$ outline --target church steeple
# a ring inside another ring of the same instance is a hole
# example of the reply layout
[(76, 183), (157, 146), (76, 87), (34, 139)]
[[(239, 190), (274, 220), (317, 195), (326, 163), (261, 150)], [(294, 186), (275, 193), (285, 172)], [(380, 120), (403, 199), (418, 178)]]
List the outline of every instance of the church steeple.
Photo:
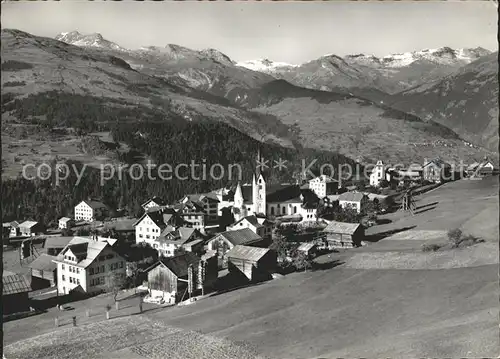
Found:
[(253, 208), (254, 214), (262, 214), (266, 215), (266, 186), (265, 179), (263, 173), (263, 169), (260, 165), (264, 165), (262, 156), (261, 158), (260, 145), (257, 154), (257, 165), (256, 170), (253, 176), (252, 187), (252, 196)]

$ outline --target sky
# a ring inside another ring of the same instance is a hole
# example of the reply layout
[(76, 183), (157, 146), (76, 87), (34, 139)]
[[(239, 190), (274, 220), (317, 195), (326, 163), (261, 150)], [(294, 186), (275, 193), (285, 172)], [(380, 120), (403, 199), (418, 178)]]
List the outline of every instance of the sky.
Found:
[(319, 2), (168, 2), (95, 2), (68, 0), (57, 2), (25, 1), (1, 2), (1, 27), (18, 29), (40, 36), (55, 37), (58, 33), (76, 30), (84, 34), (99, 32), (107, 39), (131, 50), (143, 46), (176, 44), (195, 49), (216, 48), (236, 61), (242, 61), (263, 58), (295, 64), (306, 62), (327, 54), (343, 55), (364, 53), (378, 56), (445, 46), (456, 48), (481, 46), (493, 51), (498, 50), (497, 39), (497, 9), (492, 1), (422, 2), (343, 2), (339, 1)]

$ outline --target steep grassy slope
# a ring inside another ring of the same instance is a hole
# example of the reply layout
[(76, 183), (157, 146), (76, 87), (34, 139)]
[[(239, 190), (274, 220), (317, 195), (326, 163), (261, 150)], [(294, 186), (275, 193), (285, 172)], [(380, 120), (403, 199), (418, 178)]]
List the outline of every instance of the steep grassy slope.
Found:
[(366, 161), (375, 161), (380, 158), (395, 162), (422, 161), (426, 158), (440, 156), (449, 160), (465, 160), (482, 155), (481, 151), (466, 146), (455, 133), (444, 126), (432, 121), (424, 121), (417, 117), (398, 110), (394, 110), (382, 104), (365, 100), (349, 95), (299, 88), (280, 79), (252, 92), (247, 97), (248, 104), (263, 113), (275, 115), (285, 123), (296, 128), (300, 136), (300, 141), (307, 147), (336, 151), (356, 157), (360, 157)]
[(498, 151), (498, 51), (480, 59), (464, 67), (444, 79), (410, 89), (395, 96), (391, 106), (407, 111), (442, 124), (453, 130), (464, 138), (488, 148), (493, 151)]
[[(287, 127), (282, 125), (279, 120), (271, 116), (263, 116), (237, 108), (220, 98), (200, 91), (188, 91), (162, 78), (154, 77), (132, 69), (124, 60), (103, 51), (69, 45), (52, 39), (38, 37), (16, 30), (2, 30), (2, 102), (4, 106), (2, 116), (7, 115), (19, 116), (22, 110), (23, 121), (34, 116), (42, 116), (50, 109), (59, 116), (69, 116), (68, 121), (86, 120), (87, 110), (94, 105), (94, 114), (101, 107), (103, 113), (107, 113), (106, 119), (114, 118), (120, 120), (132, 119), (143, 120), (154, 118), (168, 120), (183, 119), (188, 121), (205, 120), (223, 121), (256, 138), (261, 139), (263, 134), (267, 134), (267, 139), (286, 146), (292, 146)], [(61, 93), (61, 97), (55, 96), (53, 91)], [(61, 113), (62, 108), (71, 113)], [(76, 102), (78, 110), (72, 109)], [(94, 118), (101, 117), (97, 113)]]

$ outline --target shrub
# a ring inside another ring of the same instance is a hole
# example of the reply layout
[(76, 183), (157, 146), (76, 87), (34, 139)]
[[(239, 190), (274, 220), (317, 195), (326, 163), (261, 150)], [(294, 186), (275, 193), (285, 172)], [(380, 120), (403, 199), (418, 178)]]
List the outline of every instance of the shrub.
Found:
[(422, 251), (425, 252), (433, 252), (438, 251), (441, 247), (440, 245), (436, 244), (424, 244), (422, 247)]
[(449, 240), (452, 244), (452, 245), (457, 246), (460, 244), (462, 237), (463, 233), (460, 229), (456, 228), (448, 231), (447, 235)]

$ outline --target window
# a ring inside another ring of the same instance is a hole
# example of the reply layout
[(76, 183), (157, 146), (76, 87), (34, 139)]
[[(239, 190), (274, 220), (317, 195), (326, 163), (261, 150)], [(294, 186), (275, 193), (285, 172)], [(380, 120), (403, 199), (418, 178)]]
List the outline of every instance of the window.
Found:
[(105, 267), (103, 264), (101, 267), (101, 272), (105, 273), (103, 272), (105, 272)]
[(120, 264), (120, 268), (123, 268), (123, 261), (121, 261)]
[(62, 275), (62, 281), (65, 281), (65, 277), (66, 276)]
[(150, 235), (146, 235), (146, 239), (150, 239)]
[(79, 268), (76, 268), (76, 273), (79, 274)]
[(69, 282), (72, 283), (73, 283), (73, 278), (71, 277), (69, 277)]
[(141, 234), (139, 234), (139, 238), (143, 238), (143, 235)]
[(65, 266), (66, 265), (62, 264), (62, 268), (60, 269), (65, 270)]
[(78, 278), (77, 280), (77, 284), (79, 285), (80, 284), (80, 280)]
[(89, 274), (92, 275), (94, 274), (94, 268), (90, 268), (89, 270)]
[(100, 285), (104, 285), (105, 283), (105, 278), (104, 277), (100, 277), (99, 279), (99, 283)]

